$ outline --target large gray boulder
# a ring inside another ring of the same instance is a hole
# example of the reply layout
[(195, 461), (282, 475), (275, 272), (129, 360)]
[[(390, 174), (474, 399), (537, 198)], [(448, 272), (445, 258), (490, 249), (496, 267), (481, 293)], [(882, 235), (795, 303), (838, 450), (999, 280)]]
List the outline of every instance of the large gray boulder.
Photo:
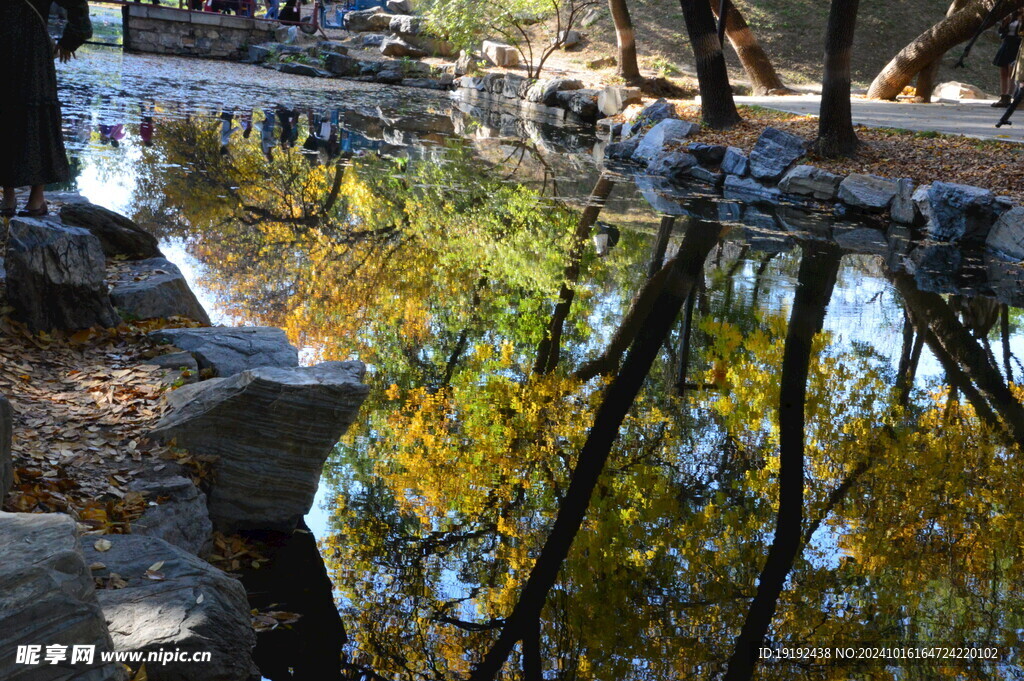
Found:
[(418, 49), (402, 38), (397, 36), (391, 36), (384, 39), (379, 48), (382, 55), (394, 57), (400, 57), (419, 58), (427, 56), (428, 53), (424, 50)]
[(798, 165), (789, 170), (779, 183), (779, 187), (783, 192), (800, 196), (812, 197), (821, 200), (830, 201), (836, 198), (842, 178), (837, 175), (820, 169), (810, 165)]
[(377, 7), (364, 10), (357, 10), (346, 13), (344, 17), (344, 28), (349, 31), (358, 32), (384, 31), (389, 30), (391, 15), (381, 11)]
[(699, 131), (699, 125), (678, 119), (664, 119), (652, 127), (642, 138), (633, 155), (633, 160), (644, 163), (648, 163), (665, 152), (667, 145), (680, 144), (689, 136)]
[(164, 329), (152, 332), (149, 336), (159, 343), (168, 343), (193, 354), (200, 369), (211, 369), (215, 376), (229, 376), (245, 370), (268, 366), (275, 367), (298, 367), (298, 350), (288, 342), (286, 334), (280, 329), (269, 327), (208, 327), (198, 328)]
[(370, 388), (361, 382), (366, 367), (357, 362), (328, 362), (312, 367), (283, 369), (267, 367), (246, 371), (234, 376), (183, 387), (166, 395), (169, 410), (151, 435), (163, 441), (175, 440), (177, 445), (197, 454), (215, 456), (214, 480), (209, 489), (208, 506), (215, 528), (222, 530), (259, 529), (292, 530), (311, 507), (325, 460), (355, 417)]
[(1002, 214), (993, 226), (986, 239), (986, 246), (991, 250), (1018, 261), (1024, 260), (1024, 207), (1015, 207)]
[(598, 93), (597, 104), (598, 108), (603, 115), (608, 116), (613, 116), (623, 111), (628, 105), (642, 100), (642, 94), (639, 88), (611, 85), (604, 88)]
[(806, 144), (803, 139), (795, 135), (768, 126), (762, 133), (751, 152), (749, 158), (749, 167), (751, 175), (758, 180), (775, 182), (779, 180), (788, 169), (806, 153)]
[(626, 161), (631, 159), (639, 144), (639, 140), (635, 138), (631, 138), (620, 142), (616, 142), (606, 145), (604, 152), (605, 156), (611, 159)]
[(643, 108), (630, 125), (629, 130), (629, 135), (635, 135), (654, 126), (660, 121), (671, 118), (677, 118), (676, 106), (664, 99), (659, 99)]
[(158, 499), (157, 504), (148, 506), (142, 516), (130, 524), (133, 534), (160, 538), (194, 555), (204, 555), (211, 546), (213, 530), (207, 508), (206, 497), (192, 481), (178, 474), (165, 477), (154, 477), (138, 479), (132, 482), (131, 490), (142, 493), (150, 503)]
[(89, 203), (71, 203), (63, 206), (60, 212), (61, 221), (67, 225), (87, 229), (98, 238), (106, 256), (111, 258), (120, 256), (130, 259), (143, 259), (163, 256), (158, 247), (158, 239), (128, 218), (105, 208)]
[(209, 317), (191, 289), (177, 266), (162, 257), (133, 262), (114, 285), (110, 294), (114, 306), (123, 313), (137, 319), (166, 319), (172, 317), (184, 317), (207, 325), (211, 323)]
[[(118, 664), (100, 664), (100, 654), (114, 650), (96, 595), (93, 578), (79, 542), (75, 520), (64, 514), (14, 514), (0, 512), (0, 545), (3, 549), (3, 557), (0, 561), (0, 679), (7, 681), (121, 681), (127, 677)], [(70, 658), (75, 646), (96, 646), (93, 664), (62, 662), (52, 665), (42, 659), (49, 645), (63, 645)], [(17, 647), (26, 645), (43, 646), (38, 664), (16, 664)]]
[(729, 146), (726, 150), (721, 163), (721, 171), (729, 175), (745, 176), (749, 169), (749, 161), (747, 156), (738, 148)]
[(6, 397), (0, 394), (0, 504), (1, 506), (13, 483), (13, 464), (11, 454), (13, 423), (13, 413), (9, 402)]
[(359, 75), (363, 65), (361, 61), (349, 55), (336, 52), (329, 52), (322, 55), (325, 69), (333, 75), (343, 77), (353, 77)]
[(887, 209), (896, 195), (898, 187), (897, 182), (893, 180), (872, 175), (854, 173), (843, 179), (839, 186), (838, 199), (842, 202), (850, 206), (866, 212), (880, 212)]
[(385, 7), (388, 12), (395, 14), (409, 14), (412, 10), (409, 0), (386, 0)]
[(918, 206), (927, 219), (926, 231), (929, 238), (938, 242), (984, 241), (998, 216), (1002, 211), (1002, 206), (998, 204), (993, 193), (989, 190), (973, 186), (942, 182), (932, 182)]
[(661, 176), (673, 179), (677, 179), (689, 174), (689, 172), (697, 163), (696, 157), (686, 152), (675, 151), (662, 154), (654, 158), (648, 163), (647, 170), (649, 174)]
[(78, 330), (94, 327), (115, 327), (121, 322), (110, 301), (105, 281), (105, 257), (98, 238), (86, 229), (71, 227), (32, 218), (15, 218), (11, 220), (5, 262), (7, 273), (7, 297), (18, 318), (35, 331), (48, 331), (54, 329)]
[(777, 202), (781, 195), (781, 191), (776, 187), (767, 186), (751, 177), (744, 177), (730, 174), (725, 177), (723, 185), (723, 196), (728, 199), (749, 200), (759, 200), (771, 202)]
[(159, 538), (131, 534), (106, 536), (111, 548), (100, 553), (92, 542), (85, 545), (87, 563), (104, 565), (92, 572), (97, 578), (109, 580), (114, 574), (126, 583), (119, 589), (100, 589), (98, 599), (117, 651), (140, 651), (179, 650), (186, 653), (209, 652), (210, 662), (174, 662), (146, 665), (150, 681), (246, 681), (259, 676), (250, 653), (256, 642), (245, 590), (240, 582), (195, 556)]
[(558, 93), (571, 90), (578, 90), (583, 88), (583, 84), (580, 80), (564, 78), (551, 79), (538, 81), (530, 86), (527, 90), (526, 97), (527, 101), (534, 103), (540, 103), (550, 106), (554, 106), (558, 104), (557, 97)]

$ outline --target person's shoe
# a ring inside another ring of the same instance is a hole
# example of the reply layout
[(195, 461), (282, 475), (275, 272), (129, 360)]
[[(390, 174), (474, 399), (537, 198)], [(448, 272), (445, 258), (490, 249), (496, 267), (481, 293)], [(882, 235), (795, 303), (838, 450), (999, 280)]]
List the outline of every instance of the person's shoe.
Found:
[(1001, 95), (999, 99), (995, 102), (991, 104), (991, 108), (1007, 108), (1011, 103), (1011, 95)]
[(26, 208), (17, 212), (17, 216), (22, 217), (42, 217), (48, 215), (48, 205), (45, 201), (39, 208), (34, 209)]

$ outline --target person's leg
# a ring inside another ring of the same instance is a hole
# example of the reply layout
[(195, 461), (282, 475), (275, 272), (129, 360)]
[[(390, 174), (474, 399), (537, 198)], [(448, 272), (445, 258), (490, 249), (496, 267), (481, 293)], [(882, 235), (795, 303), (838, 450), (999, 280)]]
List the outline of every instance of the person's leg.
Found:
[(28, 201), (26, 205), (26, 210), (35, 211), (42, 209), (45, 205), (44, 185), (33, 185), (30, 190), (30, 193)]

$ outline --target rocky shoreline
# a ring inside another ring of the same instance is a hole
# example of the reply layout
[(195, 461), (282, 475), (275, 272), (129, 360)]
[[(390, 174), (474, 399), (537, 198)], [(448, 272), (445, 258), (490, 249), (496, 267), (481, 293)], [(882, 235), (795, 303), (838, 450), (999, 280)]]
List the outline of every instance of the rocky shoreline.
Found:
[[(139, 499), (141, 513), (119, 532), (96, 528), (94, 510), (40, 513), (0, 512), (0, 542), (4, 547), (0, 599), (0, 679), (127, 679), (123, 665), (99, 662), (102, 651), (210, 653), (210, 662), (198, 663), (184, 657), (146, 667), (149, 680), (224, 680), (260, 678), (252, 657), (256, 638), (247, 592), (238, 577), (208, 563), (217, 532), (272, 532), (284, 537), (303, 530), (302, 518), (309, 510), (326, 459), (370, 392), (362, 380), (366, 368), (358, 362), (328, 362), (300, 368), (297, 352), (281, 329), (214, 327), (178, 268), (160, 254), (156, 239), (128, 219), (67, 194), (59, 217), (12, 219), (3, 260), (5, 298), (13, 318), (39, 337), (83, 334), (123, 326), (123, 320), (171, 320), (137, 341), (146, 351), (140, 370), (160, 377), (166, 389), (146, 432), (150, 440), (203, 465), (204, 476), (173, 460), (145, 453), (132, 441), (131, 471), (118, 475), (111, 495)], [(16, 424), (29, 418), (16, 392), (0, 398), (0, 493), (5, 498), (18, 478), (19, 441)], [(28, 665), (16, 663), (16, 649), (21, 646), (97, 646), (95, 662)], [(111, 370), (109, 380), (112, 387), (127, 370)]]

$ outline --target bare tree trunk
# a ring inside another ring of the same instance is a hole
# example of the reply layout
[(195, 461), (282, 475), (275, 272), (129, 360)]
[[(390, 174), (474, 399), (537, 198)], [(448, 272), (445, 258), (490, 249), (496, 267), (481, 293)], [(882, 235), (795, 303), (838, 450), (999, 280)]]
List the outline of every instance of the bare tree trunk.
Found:
[[(726, 35), (751, 82), (754, 94), (759, 95), (785, 94), (793, 91), (784, 85), (775, 70), (771, 61), (746, 22), (741, 12), (730, 0), (726, 0)], [(718, 16), (720, 0), (709, 0), (712, 11)]]
[(853, 128), (850, 98), (851, 78), (851, 57), (859, 0), (832, 0), (826, 33), (822, 99), (820, 109), (818, 138), (815, 142), (815, 151), (826, 158), (852, 155), (860, 143)]
[[(916, 81), (916, 101), (923, 103), (930, 103), (935, 84), (935, 80), (942, 63), (942, 54), (939, 57), (927, 65), (917, 74)], [(969, 0), (953, 0), (948, 9), (946, 15), (947, 18), (964, 8), (967, 4)]]
[(637, 61), (637, 55), (634, 29), (626, 0), (608, 0), (610, 13), (615, 27), (618, 50), (618, 73), (628, 84), (633, 85), (639, 84), (642, 80)]
[(741, 119), (735, 105), (726, 67), (722, 46), (718, 38), (716, 24), (710, 6), (703, 0), (679, 0), (693, 50), (698, 78), (701, 100), (702, 122), (714, 129), (727, 129), (739, 123)]
[[(998, 0), (971, 0), (964, 8), (934, 25), (901, 50), (873, 80), (867, 96), (874, 99), (895, 99), (914, 76), (929, 64), (940, 58), (951, 48), (970, 39), (982, 24), (986, 16)], [(1011, 0), (1004, 4), (999, 14), (993, 19), (1000, 19), (1014, 10), (1024, 6), (1024, 0)]]

